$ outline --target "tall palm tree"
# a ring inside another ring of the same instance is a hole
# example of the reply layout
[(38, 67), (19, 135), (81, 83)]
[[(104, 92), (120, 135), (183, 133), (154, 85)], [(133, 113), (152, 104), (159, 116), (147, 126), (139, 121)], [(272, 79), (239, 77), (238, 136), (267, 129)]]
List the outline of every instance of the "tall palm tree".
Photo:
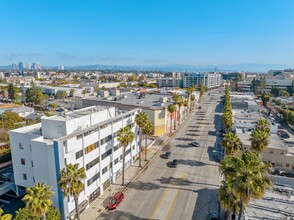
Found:
[(141, 112), (136, 115), (135, 120), (136, 124), (138, 125), (140, 130), (139, 133), (140, 131), (139, 140), (139, 167), (143, 166), (142, 165), (141, 162), (142, 161), (141, 156), (142, 142), (141, 144), (142, 140), (142, 129), (145, 125), (146, 123), (149, 119), (148, 115), (144, 112)]
[(65, 168), (63, 168), (60, 172), (59, 185), (65, 196), (73, 196), (75, 204), (75, 208), (76, 214), (77, 219), (80, 220), (80, 215), (78, 198), (80, 194), (84, 189), (84, 185), (82, 181), (82, 180), (86, 178), (86, 175), (84, 167), (79, 168), (79, 164), (78, 163), (76, 164), (67, 164)]
[(0, 220), (11, 220), (12, 219), (12, 215), (10, 214), (4, 214), (3, 216), (3, 211), (0, 207)]
[[(191, 96), (193, 92), (193, 88), (191, 87), (186, 89), (187, 99), (187, 108), (189, 109), (191, 105)], [(187, 112), (190, 112), (190, 110), (187, 110)]]
[(178, 120), (180, 124), (181, 122), (181, 107), (183, 106), (184, 102), (183, 98), (181, 95), (177, 100), (176, 104), (178, 105)]
[(145, 135), (145, 162), (147, 159), (147, 137), (152, 131), (154, 127), (152, 123), (151, 124), (150, 120), (148, 120), (142, 130), (144, 135)]
[(221, 143), (222, 143), (222, 145), (225, 149), (226, 154), (229, 155), (233, 155), (237, 152), (239, 151), (241, 143), (239, 137), (234, 133), (230, 132), (226, 134), (225, 134), (224, 138)]
[(232, 128), (233, 124), (232, 115), (230, 112), (224, 112), (224, 114), (222, 116), (222, 121), (226, 130), (227, 131), (228, 131)]
[(241, 219), (244, 210), (244, 206), (249, 203), (251, 198), (261, 198), (265, 192), (266, 189), (271, 186), (271, 182), (269, 178), (268, 165), (261, 161), (258, 154), (248, 151), (243, 151), (240, 155), (236, 156), (227, 156), (220, 164), (220, 169), (222, 173), (225, 177), (234, 194), (240, 198), (240, 206), (239, 219)]
[(255, 128), (255, 130), (258, 130), (263, 132), (267, 134), (268, 136), (270, 133), (270, 127), (268, 121), (265, 119), (259, 119), (257, 124)]
[(202, 82), (201, 84), (200, 82), (199, 87), (200, 94), (199, 101), (200, 103), (201, 101), (201, 100), (205, 92), (205, 87)]
[(180, 98), (180, 95), (178, 93), (174, 93), (173, 95), (173, 99), (175, 103), (176, 108), (174, 122), (174, 128), (176, 131), (177, 121), (177, 111), (178, 113), (177, 103)]
[(30, 187), (26, 189), (26, 194), (23, 198), (22, 200), (26, 203), (26, 207), (31, 211), (32, 215), (38, 217), (42, 217), (43, 220), (46, 220), (46, 215), (49, 211), (53, 203), (51, 199), (53, 193), (54, 192), (50, 191), (50, 186), (47, 186), (43, 183), (36, 183), (34, 187)]
[(237, 195), (236, 195), (232, 189), (231, 185), (227, 182), (229, 181), (222, 180), (221, 183), (220, 190), (219, 188), (218, 196), (220, 203), (221, 207), (226, 210), (227, 210), (226, 215), (228, 215), (228, 212), (232, 212), (234, 216), (239, 210), (239, 206), (240, 200)]
[(195, 102), (194, 104), (196, 97), (195, 99), (195, 95), (193, 93), (190, 98), (191, 100), (191, 107), (190, 105), (191, 110), (189, 111), (193, 111), (194, 110), (194, 106)]
[[(169, 104), (167, 108), (167, 109), (170, 114), (170, 120), (171, 118), (170, 127), (170, 135), (172, 132), (172, 120), (173, 118), (172, 117), (174, 112), (176, 112), (176, 106), (173, 104)], [(176, 129), (176, 126), (175, 127)]]
[(256, 152), (258, 153), (264, 151), (268, 146), (268, 134), (263, 131), (259, 130), (255, 130), (251, 133), (250, 137), (251, 145), (251, 149)]
[(122, 144), (123, 148), (123, 163), (122, 180), (122, 185), (124, 185), (125, 179), (125, 152), (127, 147), (134, 139), (134, 134), (131, 130), (129, 126), (127, 126), (125, 127), (120, 129), (118, 135), (118, 141)]
[(188, 107), (188, 100), (184, 100), (183, 102), (183, 106), (186, 108), (185, 111), (185, 117), (188, 117), (188, 110), (189, 112)]

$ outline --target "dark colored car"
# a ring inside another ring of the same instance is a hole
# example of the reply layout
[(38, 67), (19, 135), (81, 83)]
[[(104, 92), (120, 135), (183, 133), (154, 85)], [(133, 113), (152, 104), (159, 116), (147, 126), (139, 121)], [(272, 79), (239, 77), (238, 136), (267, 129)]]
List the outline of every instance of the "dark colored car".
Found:
[(115, 209), (122, 201), (124, 198), (124, 194), (122, 192), (118, 192), (113, 196), (111, 196), (109, 202), (107, 206), (107, 208), (111, 210), (111, 209)]
[(177, 164), (178, 164), (178, 160), (174, 159), (171, 164), (170, 167), (175, 168), (176, 168)]
[(279, 136), (283, 139), (287, 139), (290, 138), (289, 134), (285, 133), (283, 134), (282, 134)]
[(166, 152), (163, 156), (164, 159), (169, 159), (170, 155), (171, 157), (171, 152)]
[(196, 141), (192, 142), (189, 144), (196, 147), (199, 147), (201, 145)]

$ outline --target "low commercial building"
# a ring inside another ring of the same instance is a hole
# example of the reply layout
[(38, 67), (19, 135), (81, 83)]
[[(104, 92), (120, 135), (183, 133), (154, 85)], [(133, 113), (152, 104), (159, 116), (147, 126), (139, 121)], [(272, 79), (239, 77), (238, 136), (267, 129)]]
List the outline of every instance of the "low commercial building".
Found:
[(122, 165), (123, 149), (117, 138), (119, 130), (125, 126), (129, 126), (135, 135), (134, 141), (126, 148), (126, 168), (133, 164), (138, 156), (139, 150), (138, 142), (139, 142), (138, 132), (139, 130), (135, 122), (135, 115), (140, 112), (140, 109), (135, 109), (118, 113), (114, 107), (94, 106), (51, 117), (41, 117), (41, 123), (9, 131), (14, 175), (16, 185), (23, 187), (32, 187), (38, 182), (45, 183), (50, 186), (54, 193), (52, 197), (54, 206), (61, 212), (63, 220), (73, 217), (75, 213), (74, 208), (74, 201), (72, 197), (65, 197), (58, 184), (61, 169), (65, 168), (66, 164), (74, 164), (78, 163), (80, 167), (84, 167), (86, 172), (86, 177), (83, 181), (85, 187), (79, 198), (79, 205), (82, 212), (89, 204), (112, 184), (122, 172)]

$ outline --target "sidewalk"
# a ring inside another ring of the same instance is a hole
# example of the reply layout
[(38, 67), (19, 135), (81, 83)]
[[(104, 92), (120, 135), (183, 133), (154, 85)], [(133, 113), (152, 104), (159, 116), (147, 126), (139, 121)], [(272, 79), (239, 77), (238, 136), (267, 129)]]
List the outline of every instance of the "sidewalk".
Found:
[(150, 161), (162, 147), (160, 142), (166, 142), (169, 138), (167, 133), (166, 135), (162, 136), (158, 139), (159, 144), (156, 143), (149, 147), (147, 153), (147, 161), (144, 160), (145, 156), (143, 151), (142, 156), (142, 168), (139, 167), (139, 160), (138, 160), (131, 166), (127, 169), (125, 171), (125, 185), (123, 186), (121, 185), (122, 181), (122, 175), (121, 175), (117, 178), (115, 183), (114, 183), (104, 191), (105, 192), (96, 199), (89, 205), (88, 209), (81, 213), (80, 219), (83, 220), (95, 220), (104, 212), (110, 196), (119, 191), (125, 191), (130, 183), (142, 172), (145, 170), (148, 165)]
[(80, 220), (97, 220), (101, 214), (105, 211), (110, 196), (119, 191), (125, 191), (130, 183), (142, 172), (147, 168), (150, 161), (157, 153), (159, 151), (162, 149), (167, 151), (169, 146), (164, 146), (172, 137), (174, 135), (182, 128), (193, 114), (196, 112), (194, 111), (178, 125), (176, 130), (173, 130), (173, 134), (172, 132), (171, 136), (169, 132), (159, 137), (154, 137), (155, 141), (152, 147), (148, 147), (147, 160), (148, 161), (144, 161), (145, 156), (143, 151), (142, 154), (142, 168), (139, 167), (139, 159), (131, 166), (125, 170), (125, 185), (123, 186), (121, 185), (122, 181), (122, 174), (117, 178), (115, 183), (114, 183), (109, 187), (97, 198), (89, 205), (88, 209), (81, 213)]

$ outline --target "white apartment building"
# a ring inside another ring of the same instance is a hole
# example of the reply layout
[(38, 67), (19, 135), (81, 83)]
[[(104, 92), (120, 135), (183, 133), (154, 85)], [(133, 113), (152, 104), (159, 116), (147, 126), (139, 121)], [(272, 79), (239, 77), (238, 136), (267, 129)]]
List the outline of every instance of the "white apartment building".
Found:
[(73, 198), (64, 196), (58, 185), (58, 181), (61, 169), (65, 168), (66, 164), (74, 164), (78, 163), (80, 167), (85, 167), (87, 177), (84, 180), (85, 190), (79, 195), (79, 201), (80, 209), (83, 210), (111, 184), (115, 182), (117, 178), (122, 173), (122, 157), (123, 149), (117, 139), (118, 131), (123, 127), (130, 126), (135, 135), (135, 139), (126, 150), (126, 167), (129, 167), (137, 159), (139, 150), (138, 145), (139, 140), (138, 133), (138, 128), (135, 122), (135, 115), (140, 112), (140, 109), (135, 109), (118, 115), (114, 107), (110, 107), (92, 106), (90, 107), (66, 113), (62, 116), (41, 117), (41, 123), (17, 129), (10, 131), (11, 148), (15, 182), (17, 186), (26, 187), (32, 187), (38, 182), (45, 183), (50, 186), (54, 194), (52, 198), (55, 207), (61, 212), (63, 220), (68, 219), (75, 214)]
[(159, 88), (164, 87), (178, 87), (182, 88), (183, 86), (183, 79), (175, 78), (158, 78), (157, 81), (157, 85)]
[(200, 82), (201, 83), (208, 88), (215, 88), (220, 86), (222, 82), (222, 75), (218, 73), (202, 73), (198, 72), (196, 73), (187, 73), (183, 74), (183, 86), (184, 88), (191, 87), (194, 85), (199, 86)]

